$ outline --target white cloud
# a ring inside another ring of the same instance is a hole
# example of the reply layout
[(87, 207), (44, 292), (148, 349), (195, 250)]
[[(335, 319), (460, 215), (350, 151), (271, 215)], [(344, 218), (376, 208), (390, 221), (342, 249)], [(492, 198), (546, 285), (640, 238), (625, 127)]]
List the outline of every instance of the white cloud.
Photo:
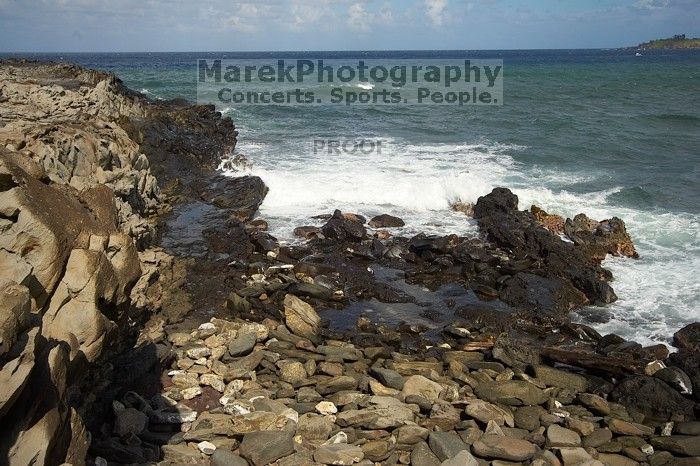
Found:
[(348, 9), (348, 23), (349, 27), (353, 29), (365, 31), (369, 29), (370, 24), (371, 20), (371, 16), (365, 9), (363, 3), (353, 3)]
[(330, 21), (329, 19), (332, 15), (331, 3), (327, 0), (320, 1), (310, 0), (293, 0), (289, 10), (280, 18), (280, 22), (283, 27), (294, 32), (301, 32), (308, 31), (309, 26), (316, 25), (323, 21)]
[(669, 0), (637, 0), (636, 5), (634, 5), (638, 8), (643, 9), (653, 10), (665, 8), (669, 6), (670, 2)]
[(220, 27), (223, 29), (227, 29), (242, 32), (254, 32), (258, 30), (257, 26), (249, 20), (239, 15), (233, 15), (220, 22)]
[(445, 8), (447, 4), (447, 0), (423, 0), (427, 11), (427, 15), (433, 25), (438, 26), (442, 25), (443, 21), (443, 16)]

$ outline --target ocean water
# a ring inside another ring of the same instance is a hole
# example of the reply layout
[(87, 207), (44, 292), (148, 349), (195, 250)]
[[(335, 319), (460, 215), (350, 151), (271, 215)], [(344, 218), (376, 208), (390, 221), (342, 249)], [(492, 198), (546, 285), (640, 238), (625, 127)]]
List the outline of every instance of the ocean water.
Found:
[[(673, 332), (700, 316), (700, 51), (647, 51), (640, 57), (630, 50), (549, 50), (543, 51), (375, 52), (116, 54), (68, 54), (39, 57), (70, 61), (114, 72), (131, 87), (155, 98), (196, 98), (196, 59), (322, 58), (337, 64), (358, 58), (414, 60), (437, 59), (446, 63), (467, 58), (492, 58), (504, 60), (504, 105), (499, 107), (383, 106), (351, 108), (340, 106), (296, 107), (231, 107), (224, 110), (233, 118), (240, 132), (237, 152), (246, 156), (251, 166), (236, 168), (236, 174), (249, 173), (260, 176), (271, 189), (260, 211), (280, 240), (293, 241), (292, 231), (295, 226), (314, 224), (311, 216), (338, 208), (368, 216), (385, 212), (403, 217), (407, 224), (400, 233), (476, 234), (475, 224), (449, 208), (451, 201), (472, 202), (498, 185), (510, 188), (519, 196), (521, 209), (536, 204), (553, 213), (571, 216), (583, 211), (597, 220), (617, 216), (624, 220), (641, 256), (640, 260), (608, 258), (604, 265), (613, 271), (619, 300), (607, 308), (613, 317), (608, 323), (594, 325), (602, 333), (613, 332), (644, 343), (669, 342)], [(315, 138), (379, 139), (382, 145), (381, 154), (331, 154), (313, 151)]]

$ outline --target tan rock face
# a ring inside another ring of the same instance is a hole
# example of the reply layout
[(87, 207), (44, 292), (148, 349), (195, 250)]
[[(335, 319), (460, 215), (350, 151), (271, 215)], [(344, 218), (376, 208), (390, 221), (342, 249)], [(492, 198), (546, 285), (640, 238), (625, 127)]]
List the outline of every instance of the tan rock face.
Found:
[[(123, 251), (112, 256), (122, 267), (117, 270), (104, 252), (85, 249), (74, 249), (69, 257), (64, 276), (57, 288), (44, 316), (43, 333), (45, 337), (65, 341), (71, 346), (72, 358), (79, 351), (83, 353), (89, 362), (94, 361), (101, 353), (105, 342), (105, 338), (114, 328), (116, 324), (103, 314), (103, 309), (119, 306), (127, 299), (123, 291), (139, 277), (140, 271), (135, 250), (131, 250), (131, 258), (129, 252)], [(126, 259), (120, 263), (119, 258)]]
[[(126, 309), (132, 316), (140, 312), (167, 309), (164, 320), (153, 323), (149, 337), (138, 340), (142, 343), (163, 338), (165, 321), (176, 321), (192, 309), (186, 294), (181, 292), (189, 265), (186, 259), (175, 258), (160, 249), (146, 249), (154, 238), (156, 215), (168, 208), (151, 168), (152, 161), (163, 183), (188, 176), (188, 182), (215, 165), (223, 154), (235, 148), (236, 134), (233, 124), (209, 107), (172, 102), (155, 103), (125, 88), (115, 76), (70, 65), (7, 60), (0, 63), (0, 382), (0, 452), (11, 452), (10, 464), (82, 464), (87, 450), (87, 433), (79, 413), (67, 405), (66, 395), (126, 323)], [(260, 363), (262, 355), (254, 355), (224, 373), (241, 377)], [(203, 374), (205, 386), (221, 391), (226, 388), (219, 374)], [(169, 422), (191, 416), (157, 410), (158, 416)], [(221, 359), (226, 345), (207, 347)], [(140, 455), (131, 455), (128, 462), (143, 462)], [(95, 448), (122, 448), (108, 442)], [(191, 366), (208, 371), (193, 360)]]
[[(6, 123), (0, 127), (0, 146), (17, 151), (34, 160), (45, 170), (46, 178), (56, 183), (69, 185), (80, 191), (95, 186), (106, 185), (116, 193), (117, 210), (122, 228), (135, 238), (140, 239), (151, 235), (154, 227), (143, 219), (157, 209), (160, 203), (160, 193), (155, 177), (151, 174), (147, 157), (139, 151), (139, 146), (116, 121), (126, 116), (144, 118), (149, 110), (140, 99), (126, 97), (120, 90), (120, 84), (110, 75), (73, 69), (63, 64), (52, 67), (0, 67), (0, 94), (9, 97), (0, 108), (0, 122)], [(76, 74), (77, 78), (67, 84), (59, 79), (65, 73)]]
[(315, 338), (320, 322), (320, 318), (314, 309), (307, 303), (293, 295), (287, 294), (284, 300), (284, 304), (286, 324), (293, 333), (300, 336), (311, 339)]
[(156, 212), (161, 202), (157, 182), (150, 172), (148, 159), (117, 121), (125, 116), (145, 117), (147, 110), (143, 103), (120, 91), (118, 82), (108, 75), (65, 65), (31, 65), (15, 67), (4, 62), (0, 67), (0, 209), (0, 438), (0, 450), (11, 452), (11, 464), (58, 464), (70, 459), (82, 463), (87, 447), (86, 432), (79, 415), (68, 407), (63, 397), (71, 382), (67, 374), (76, 373), (75, 359), (88, 363), (98, 359), (130, 302), (130, 290), (142, 274), (134, 240), (146, 241), (154, 230), (147, 217)]
[[(140, 275), (139, 260), (132, 239), (117, 230), (113, 197), (110, 190), (104, 186), (93, 193), (92, 200), (100, 200), (99, 208), (90, 209), (90, 204), (80, 200), (73, 189), (60, 185), (48, 185), (33, 177), (17, 163), (18, 154), (2, 153), (0, 157), (0, 172), (12, 181), (5, 186), (11, 188), (2, 192), (0, 198), (0, 210), (7, 212), (14, 211), (13, 224), (0, 234), (0, 247), (3, 251), (3, 262), (15, 265), (3, 268), (4, 278), (25, 286), (38, 307), (45, 307), (43, 333), (45, 337), (68, 342), (74, 357), (81, 350), (89, 361), (93, 361), (101, 352), (105, 335), (114, 324), (102, 313), (110, 308), (116, 308), (128, 301), (128, 292)], [(40, 169), (25, 160), (21, 164), (35, 173), (41, 173)]]
[(25, 286), (6, 281), (0, 282), (0, 357), (6, 354), (14, 344), (18, 334), (24, 331), (30, 324), (30, 316), (32, 304), (29, 291)]

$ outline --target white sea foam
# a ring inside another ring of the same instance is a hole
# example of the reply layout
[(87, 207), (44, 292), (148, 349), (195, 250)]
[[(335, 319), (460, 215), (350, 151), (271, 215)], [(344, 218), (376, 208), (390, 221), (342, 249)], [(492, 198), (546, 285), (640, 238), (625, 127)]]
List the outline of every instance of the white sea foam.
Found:
[(620, 189), (613, 189), (581, 196), (565, 192), (554, 193), (548, 189), (523, 188), (514, 190), (521, 200), (521, 208), (534, 203), (549, 211), (571, 217), (577, 213), (584, 212), (592, 218), (601, 219), (617, 216), (623, 219), (641, 257), (637, 260), (609, 256), (602, 265), (611, 270), (615, 278), (612, 284), (619, 300), (604, 309), (612, 314), (612, 319), (606, 324), (597, 324), (596, 328), (603, 333), (614, 333), (637, 341), (643, 344), (670, 343), (670, 338), (674, 332), (689, 322), (700, 320), (700, 284), (695, 274), (700, 268), (700, 221), (697, 215), (686, 213), (654, 212), (623, 208), (609, 204), (606, 198)]
[[(371, 90), (375, 88), (375, 85), (371, 83), (367, 82), (349, 82), (351, 83), (340, 84), (340, 88), (341, 87), (352, 89), (356, 89)], [(336, 87), (336, 84), (331, 86)]]
[(312, 143), (303, 141), (281, 144), (243, 141), (238, 148), (254, 164), (237, 172), (261, 176), (270, 190), (259, 212), (270, 223), (271, 233), (284, 241), (294, 241), (292, 231), (296, 226), (321, 224), (309, 218), (314, 215), (331, 212), (335, 208), (368, 216), (384, 213), (398, 215), (406, 221), (406, 227), (396, 230), (397, 234), (411, 235), (420, 232), (439, 234), (476, 234), (476, 225), (462, 214), (451, 210), (450, 205), (453, 201), (473, 202), (497, 186), (510, 187), (520, 198), (520, 208), (527, 209), (533, 203), (548, 211), (570, 217), (582, 211), (596, 220), (616, 216), (624, 219), (642, 259), (610, 258), (603, 264), (611, 269), (615, 277), (614, 285), (619, 301), (605, 309), (614, 315), (609, 323), (596, 326), (602, 332), (614, 332), (643, 343), (668, 342), (670, 335), (685, 323), (700, 319), (700, 287), (694, 273), (700, 269), (700, 224), (697, 215), (678, 213), (653, 213), (616, 206), (607, 199), (621, 188), (581, 194), (556, 188), (592, 179), (596, 174), (570, 174), (541, 167), (527, 168), (517, 162), (520, 146), (486, 142), (475, 144), (410, 144), (400, 140), (383, 138), (382, 154), (314, 154)]

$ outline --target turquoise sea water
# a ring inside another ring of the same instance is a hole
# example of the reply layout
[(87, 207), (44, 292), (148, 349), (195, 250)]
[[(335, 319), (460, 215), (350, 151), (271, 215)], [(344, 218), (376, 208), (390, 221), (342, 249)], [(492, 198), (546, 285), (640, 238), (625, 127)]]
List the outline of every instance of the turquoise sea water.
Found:
[[(131, 87), (153, 98), (196, 97), (196, 59), (201, 58), (226, 58), (241, 61), (265, 58), (319, 58), (338, 64), (365, 58), (418, 62), (434, 58), (447, 64), (469, 58), (492, 58), (504, 60), (504, 106), (494, 107), (391, 106), (350, 108), (341, 106), (299, 107), (234, 107), (224, 109), (240, 130), (238, 152), (247, 156), (252, 166), (237, 170), (260, 175), (271, 189), (260, 211), (279, 238), (292, 241), (292, 227), (310, 223), (310, 216), (337, 208), (366, 214), (391, 213), (406, 219), (405, 234), (417, 232), (475, 234), (475, 225), (448, 208), (452, 201), (472, 202), (496, 186), (507, 186), (519, 195), (522, 209), (534, 203), (549, 211), (569, 216), (584, 212), (596, 219), (618, 216), (625, 220), (642, 258), (638, 260), (611, 258), (604, 263), (613, 271), (619, 301), (608, 308), (614, 319), (596, 328), (646, 342), (665, 341), (686, 322), (700, 320), (700, 158), (700, 51), (645, 51), (641, 57), (628, 50), (559, 50), (547, 51), (413, 52), (348, 52), (211, 54), (87, 54), (40, 56), (69, 61), (114, 72)], [(341, 154), (313, 153), (315, 138), (364, 138), (382, 141), (382, 154)]]

